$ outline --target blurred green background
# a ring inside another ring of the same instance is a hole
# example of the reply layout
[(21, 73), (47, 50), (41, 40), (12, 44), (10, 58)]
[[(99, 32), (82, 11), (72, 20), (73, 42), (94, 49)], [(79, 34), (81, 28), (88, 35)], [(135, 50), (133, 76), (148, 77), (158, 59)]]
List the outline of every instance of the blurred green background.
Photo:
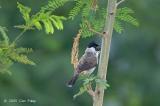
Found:
[[(104, 106), (160, 106), (160, 34), (160, 20), (160, 5), (160, 0), (128, 0), (122, 5), (127, 6), (135, 10), (135, 17), (139, 20), (140, 26), (136, 28), (126, 24), (124, 24), (126, 30), (120, 35), (114, 32), (113, 35), (111, 50), (110, 54), (109, 67), (107, 79), (111, 87), (105, 92)], [(12, 77), (7, 74), (0, 74), (0, 106), (91, 106), (92, 102), (91, 98), (86, 94), (77, 98), (76, 100), (73, 100), (73, 95), (77, 92), (79, 87), (79, 83), (77, 83), (75, 87), (71, 89), (66, 87), (66, 83), (71, 77), (73, 72), (73, 68), (70, 62), (70, 56), (73, 38), (76, 34), (78, 30), (79, 16), (75, 21), (66, 21), (64, 31), (57, 31), (52, 35), (46, 35), (44, 31), (28, 31), (23, 37), (20, 41), (18, 45), (21, 46), (33, 48), (34, 52), (29, 56), (38, 64), (35, 66), (24, 65), (16, 63), (10, 69), (12, 73)], [(28, 6), (33, 8), (33, 12), (38, 11), (40, 7), (46, 4), (48, 0), (0, 0), (0, 25), (7, 27), (9, 31), (8, 34), (12, 41), (20, 31), (12, 26), (17, 25), (24, 23), (21, 15), (16, 7), (16, 2), (18, 1)], [(25, 99), (23, 100), (29, 99), (36, 100), (36, 103), (4, 103), (4, 99)], [(56, 14), (61, 15), (67, 15), (68, 11), (73, 5), (68, 3), (63, 8), (59, 9)], [(84, 52), (85, 47), (89, 41), (95, 39), (95, 37), (92, 38), (82, 39), (80, 45), (80, 55)], [(100, 38), (96, 38), (99, 42), (100, 42)]]

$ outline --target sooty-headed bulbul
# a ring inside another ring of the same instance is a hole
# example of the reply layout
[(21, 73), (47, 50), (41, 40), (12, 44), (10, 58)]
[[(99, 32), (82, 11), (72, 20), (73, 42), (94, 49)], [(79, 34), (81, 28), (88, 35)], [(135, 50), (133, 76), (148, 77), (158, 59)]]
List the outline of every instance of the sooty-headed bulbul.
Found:
[(98, 63), (98, 58), (100, 51), (100, 46), (94, 42), (90, 42), (92, 43), (89, 43), (87, 47), (83, 56), (81, 57), (75, 70), (74, 73), (73, 77), (71, 79), (67, 84), (68, 87), (72, 87), (75, 83), (78, 78), (79, 74), (83, 72), (83, 73), (90, 74), (94, 71)]

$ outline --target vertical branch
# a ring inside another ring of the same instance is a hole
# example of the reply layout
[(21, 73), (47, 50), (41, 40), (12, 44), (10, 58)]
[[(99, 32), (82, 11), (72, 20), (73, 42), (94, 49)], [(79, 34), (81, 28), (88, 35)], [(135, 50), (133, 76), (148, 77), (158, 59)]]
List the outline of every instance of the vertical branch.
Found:
[[(108, 0), (107, 12), (106, 23), (105, 21), (104, 36), (102, 38), (102, 43), (101, 52), (99, 66), (98, 71), (98, 75), (97, 75), (100, 79), (105, 80), (106, 80), (107, 71), (109, 56), (110, 47), (112, 35), (114, 22), (115, 19), (116, 5), (117, 0)], [(101, 106), (103, 105), (104, 89), (103, 87), (98, 84), (96, 84), (95, 95), (95, 99), (93, 103), (93, 106)]]

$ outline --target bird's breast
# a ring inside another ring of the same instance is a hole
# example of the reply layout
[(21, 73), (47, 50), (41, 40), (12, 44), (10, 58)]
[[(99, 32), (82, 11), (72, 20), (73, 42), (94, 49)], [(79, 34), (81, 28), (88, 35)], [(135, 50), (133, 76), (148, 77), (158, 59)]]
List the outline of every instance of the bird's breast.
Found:
[(93, 73), (96, 67), (94, 67), (86, 71), (81, 72), (86, 75), (89, 75)]

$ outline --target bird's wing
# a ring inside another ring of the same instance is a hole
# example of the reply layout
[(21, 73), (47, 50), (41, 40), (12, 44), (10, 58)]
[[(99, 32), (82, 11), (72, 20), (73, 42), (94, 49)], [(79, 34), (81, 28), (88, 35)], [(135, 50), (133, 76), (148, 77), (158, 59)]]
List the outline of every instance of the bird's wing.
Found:
[(83, 71), (88, 70), (96, 66), (97, 64), (97, 59), (95, 55), (87, 56), (83, 55), (85, 56), (82, 56), (77, 67), (78, 74), (79, 73), (81, 73)]

